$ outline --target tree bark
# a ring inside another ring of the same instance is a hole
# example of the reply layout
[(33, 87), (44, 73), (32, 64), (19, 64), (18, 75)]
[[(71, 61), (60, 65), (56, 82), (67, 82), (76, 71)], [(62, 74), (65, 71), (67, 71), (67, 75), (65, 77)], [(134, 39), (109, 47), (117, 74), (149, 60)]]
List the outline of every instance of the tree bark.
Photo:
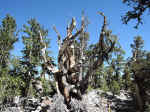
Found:
[[(79, 30), (77, 30), (75, 34), (72, 34), (74, 27), (75, 29), (76, 24), (75, 20), (73, 17), (71, 24), (67, 26), (67, 35), (63, 41), (62, 43), (61, 38), (61, 37), (59, 33), (56, 28), (57, 27), (53, 27), (57, 35), (58, 39), (59, 52), (58, 57), (58, 70), (56, 71), (52, 69), (54, 68), (53, 66), (49, 66), (48, 69), (52, 71), (54, 73), (55, 77), (55, 79), (58, 85), (58, 89), (62, 95), (63, 95), (68, 108), (70, 108), (70, 105), (71, 97), (75, 97), (74, 96), (79, 99), (82, 99), (82, 96), (80, 95), (84, 94), (88, 86), (89, 81), (89, 77), (93, 74), (90, 73), (97, 71), (95, 70), (102, 65), (104, 61), (107, 57), (109, 53), (112, 52), (113, 48), (114, 48), (115, 42), (108, 38), (106, 38), (106, 24), (107, 26), (106, 18), (103, 13), (99, 13), (104, 17), (104, 24), (103, 24), (99, 39), (98, 46), (94, 49), (92, 50), (98, 49), (96, 53), (96, 54), (91, 55), (94, 56), (98, 54), (98, 58), (92, 62), (92, 64), (87, 72), (85, 77), (83, 79), (83, 64), (81, 61), (80, 69), (78, 64), (76, 61), (76, 57), (74, 54), (75, 44), (74, 46), (74, 41), (77, 37), (79, 35), (84, 31), (85, 24), (84, 23), (84, 19), (82, 20), (81, 27)], [(108, 46), (107, 43), (104, 42), (104, 39), (108, 39), (110, 43)], [(83, 51), (82, 47), (79, 51)], [(81, 52), (81, 56), (83, 56), (83, 52)], [(92, 57), (91, 57), (89, 58), (94, 58)]]

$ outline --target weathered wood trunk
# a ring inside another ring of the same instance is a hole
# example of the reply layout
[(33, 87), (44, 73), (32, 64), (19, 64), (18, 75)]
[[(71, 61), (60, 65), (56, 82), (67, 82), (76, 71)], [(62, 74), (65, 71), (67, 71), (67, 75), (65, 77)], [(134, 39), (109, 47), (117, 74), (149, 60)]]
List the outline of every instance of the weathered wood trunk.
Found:
[[(73, 36), (72, 33), (72, 32), (75, 27), (75, 19), (73, 18), (71, 23), (67, 28), (67, 35), (62, 44), (59, 43), (59, 46), (61, 46), (59, 50), (58, 61), (58, 68), (60, 73), (58, 75), (59, 78), (58, 83), (59, 89), (62, 95), (64, 96), (66, 104), (69, 105), (71, 98), (71, 97), (75, 96), (77, 98), (81, 99), (82, 97), (81, 95), (85, 93), (85, 92), (88, 87), (89, 82), (89, 78), (92, 74), (92, 72), (96, 72), (95, 71), (98, 67), (102, 65), (107, 55), (113, 50), (115, 42), (108, 38), (106, 38), (106, 27), (107, 23), (106, 22), (106, 17), (103, 15), (105, 14), (100, 13), (104, 18), (104, 23), (102, 27), (100, 36), (97, 48), (94, 49), (98, 49), (98, 53), (96, 54), (99, 54), (97, 60), (94, 60), (94, 62), (92, 62), (92, 64), (84, 77), (82, 76), (83, 74), (83, 68), (81, 68), (83, 63), (81, 61), (80, 65), (80, 69), (78, 63), (76, 63), (76, 58), (73, 52), (74, 52), (74, 50), (75, 46), (73, 42), (78, 35), (84, 31), (85, 23), (84, 24), (84, 19), (82, 19), (82, 24), (81, 29), (77, 31)], [(60, 43), (60, 36), (55, 27), (54, 29), (57, 34), (59, 40), (58, 40)], [(104, 39), (108, 39), (110, 45), (107, 45), (104, 41)], [(81, 58), (83, 58), (83, 53), (81, 50)], [(82, 46), (80, 49), (83, 50)], [(61, 77), (60, 75), (61, 72)], [(90, 58), (92, 58), (91, 56)]]
[[(98, 13), (101, 14), (104, 18), (104, 23), (102, 27), (99, 39), (99, 41), (96, 48), (92, 50), (98, 49), (95, 51), (97, 51), (95, 55), (94, 54), (88, 58), (93, 58), (92, 56), (94, 56), (98, 54), (98, 56), (97, 60), (94, 60), (86, 73), (85, 74), (84, 72), (85, 76), (81, 76), (83, 75), (83, 63), (78, 63), (77, 58), (75, 55), (74, 51), (75, 49), (75, 44), (74, 42), (77, 37), (82, 33), (84, 32), (85, 25), (85, 21), (83, 17), (82, 20), (81, 27), (78, 31), (76, 28), (76, 22), (74, 18), (72, 20), (71, 24), (67, 26), (67, 35), (64, 39), (62, 43), (61, 38), (61, 37), (55, 26), (54, 29), (58, 37), (59, 54), (58, 55), (58, 69), (54, 69), (56, 68), (51, 64), (47, 62), (49, 61), (46, 59), (45, 50), (46, 46), (42, 49), (43, 58), (46, 68), (53, 73), (56, 81), (57, 92), (62, 94), (63, 95), (68, 108), (70, 108), (70, 105), (71, 97), (74, 97), (78, 99), (82, 99), (82, 93), (83, 95), (88, 87), (89, 82), (89, 78), (92, 74), (91, 73), (96, 71), (97, 68), (101, 66), (106, 59), (109, 53), (112, 52), (112, 51), (114, 47), (115, 41), (113, 41), (109, 38), (107, 37), (106, 32), (106, 27), (107, 23), (106, 22), (106, 18), (103, 13)], [(83, 47), (82, 45), (80, 49), (81, 55), (80, 57), (83, 58)], [(109, 40), (107, 41), (111, 44), (107, 45), (107, 43), (103, 40)], [(76, 32), (74, 34), (72, 33), (75, 28), (76, 30)], [(42, 37), (40, 34), (41, 39), (41, 43), (43, 43), (42, 38)]]

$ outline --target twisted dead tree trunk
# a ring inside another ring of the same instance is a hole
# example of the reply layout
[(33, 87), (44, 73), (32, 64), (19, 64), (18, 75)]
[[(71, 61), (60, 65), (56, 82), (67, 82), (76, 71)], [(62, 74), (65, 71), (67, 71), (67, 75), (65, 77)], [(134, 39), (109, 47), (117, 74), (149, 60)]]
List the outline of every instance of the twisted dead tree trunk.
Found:
[[(59, 52), (58, 57), (58, 70), (46, 59), (45, 50), (46, 47), (43, 47), (42, 52), (43, 59), (45, 64), (45, 68), (52, 72), (54, 75), (56, 81), (57, 91), (61, 93), (63, 95), (68, 108), (70, 108), (70, 105), (71, 97), (76, 97), (74, 98), (82, 99), (82, 94), (84, 94), (87, 89), (89, 82), (89, 78), (92, 74), (91, 73), (96, 71), (96, 69), (102, 65), (105, 60), (107, 60), (108, 56), (113, 50), (115, 43), (115, 41), (111, 38), (108, 36), (106, 28), (107, 24), (106, 18), (103, 13), (98, 13), (104, 17), (104, 22), (101, 31), (99, 39), (99, 42), (98, 42), (96, 47), (93, 50), (93, 55), (90, 57), (89, 58), (97, 57), (92, 64), (89, 60), (90, 65), (91, 65), (86, 73), (83, 73), (87, 75), (83, 76), (82, 75), (84, 74), (79, 72), (84, 72), (79, 68), (84, 65), (81, 63), (77, 63), (80, 61), (76, 61), (76, 57), (74, 52), (75, 48), (75, 44), (74, 42), (77, 37), (82, 33), (84, 32), (85, 25), (85, 21), (83, 17), (82, 20), (81, 27), (78, 31), (76, 28), (76, 22), (74, 18), (72, 18), (72, 20), (71, 24), (67, 26), (67, 35), (64, 39), (62, 43), (61, 38), (61, 37), (59, 33), (56, 28), (57, 27), (53, 27), (57, 35), (58, 39)], [(76, 30), (76, 32), (74, 34), (72, 33), (75, 28)], [(45, 43), (42, 40), (42, 36), (40, 36), (41, 38), (41, 43)], [(80, 51), (82, 56), (84, 56), (83, 55), (82, 51)], [(83, 50), (82, 48), (79, 50)]]
[(75, 97), (81, 99), (81, 96), (77, 88), (78, 78), (77, 72), (79, 72), (79, 67), (77, 63), (76, 64), (75, 50), (74, 52), (75, 48), (74, 40), (79, 36), (77, 35), (81, 34), (84, 28), (83, 20), (84, 21), (83, 19), (82, 24), (82, 25), (80, 29), (75, 32), (77, 33), (73, 34), (72, 33), (76, 25), (76, 22), (74, 18), (72, 18), (72, 20), (71, 24), (67, 26), (67, 35), (61, 44), (61, 38), (58, 32), (54, 26), (54, 29), (57, 34), (58, 38), (58, 43), (60, 50), (59, 48), (58, 62), (58, 66), (59, 72), (60, 73), (56, 74), (56, 78), (58, 81), (58, 86), (61, 93), (64, 97), (65, 98), (65, 102), (69, 108), (69, 103), (73, 94), (77, 96)]

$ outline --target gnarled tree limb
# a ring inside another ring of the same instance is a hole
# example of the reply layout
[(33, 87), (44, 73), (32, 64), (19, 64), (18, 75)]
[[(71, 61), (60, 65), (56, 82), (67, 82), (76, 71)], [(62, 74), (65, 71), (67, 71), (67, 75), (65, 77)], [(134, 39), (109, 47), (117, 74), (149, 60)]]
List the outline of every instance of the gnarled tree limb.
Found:
[[(75, 44), (74, 42), (78, 35), (79, 35), (83, 32), (84, 32), (85, 25), (85, 21), (83, 17), (82, 19), (81, 28), (78, 30), (73, 34), (72, 33), (76, 26), (76, 23), (74, 18), (72, 18), (72, 20), (71, 24), (67, 26), (67, 35), (61, 44), (61, 37), (56, 28), (57, 27), (53, 27), (58, 37), (59, 54), (58, 55), (58, 66), (59, 72), (56, 73), (56, 78), (58, 82), (58, 87), (61, 93), (64, 97), (67, 105), (69, 108), (70, 99), (71, 101), (72, 94), (76, 94), (76, 98), (77, 97), (81, 98), (81, 93), (84, 93), (87, 88), (89, 82), (89, 78), (92, 74), (91, 73), (96, 71), (96, 69), (102, 65), (105, 60), (107, 60), (108, 56), (113, 50), (115, 43), (115, 42), (112, 38), (108, 37), (106, 28), (107, 24), (106, 18), (103, 13), (99, 13), (101, 12), (98, 13), (104, 17), (104, 22), (101, 31), (98, 44), (97, 44), (91, 57), (89, 58), (97, 57), (95, 61), (94, 59), (93, 62), (88, 61), (91, 66), (90, 66), (88, 72), (87, 70), (86, 76), (82, 79), (81, 77), (79, 82), (79, 77), (78, 72), (81, 76), (82, 74), (82, 70), (77, 68), (79, 67), (78, 64), (80, 64), (76, 62), (76, 57), (73, 52), (74, 52), (75, 48)], [(84, 49), (79, 49), (82, 50)]]
[[(96, 54), (97, 58), (96, 60), (93, 60), (93, 62), (90, 62), (91, 64), (87, 73), (85, 77), (80, 83), (81, 94), (82, 92), (83, 94), (88, 87), (89, 81), (89, 77), (93, 74), (91, 73), (96, 72), (97, 68), (101, 66), (102, 66), (103, 62), (106, 60), (107, 60), (109, 53), (111, 53), (114, 47), (115, 43), (115, 41), (112, 41), (112, 40), (108, 38), (106, 34), (107, 30), (106, 28), (107, 24), (106, 16), (104, 16), (104, 14), (100, 12), (97, 12), (104, 17), (104, 20), (100, 35), (98, 44), (97, 45), (93, 50), (94, 51), (96, 51), (95, 54), (94, 54), (93, 53), (91, 58), (93, 58), (93, 56), (95, 57)], [(106, 45), (108, 44), (105, 42), (105, 39), (109, 40), (107, 41), (110, 42), (110, 45)]]

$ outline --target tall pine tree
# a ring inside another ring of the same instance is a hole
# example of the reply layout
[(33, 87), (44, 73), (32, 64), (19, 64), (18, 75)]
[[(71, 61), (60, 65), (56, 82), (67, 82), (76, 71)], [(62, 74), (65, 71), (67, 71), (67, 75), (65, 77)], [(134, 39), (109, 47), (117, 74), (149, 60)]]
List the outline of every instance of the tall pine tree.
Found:
[[(24, 49), (22, 50), (23, 56), (21, 63), (24, 69), (23, 74), (23, 78), (25, 82), (26, 85), (24, 89), (24, 95), (27, 96), (29, 88), (31, 82), (32, 81), (30, 80), (35, 78), (35, 76), (40, 75), (39, 71), (39, 67), (41, 67), (44, 62), (43, 63), (43, 58), (41, 53), (41, 49), (45, 46), (41, 44), (40, 39), (40, 35), (42, 35), (46, 44), (47, 48), (49, 45), (49, 41), (46, 37), (48, 36), (48, 30), (44, 29), (35, 19), (32, 19), (28, 21), (28, 25), (24, 25), (24, 30), (23, 28), (24, 35), (22, 37), (23, 42), (24, 46)], [(46, 51), (47, 56), (48, 58), (48, 51)]]

